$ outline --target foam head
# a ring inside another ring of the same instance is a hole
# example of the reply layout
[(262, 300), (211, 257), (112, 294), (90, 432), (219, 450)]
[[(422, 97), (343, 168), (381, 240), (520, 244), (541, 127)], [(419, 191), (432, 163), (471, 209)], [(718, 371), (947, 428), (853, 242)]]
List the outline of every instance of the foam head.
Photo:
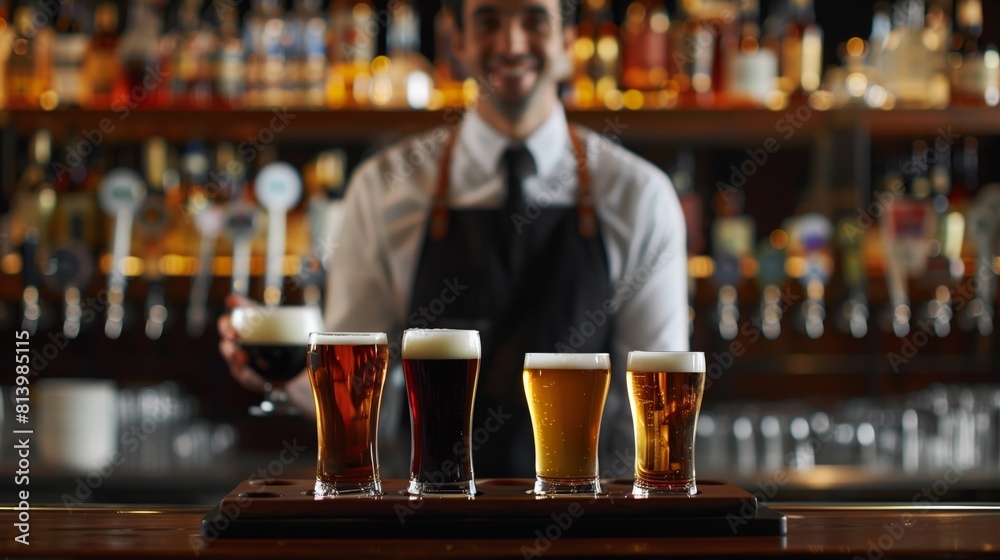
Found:
[(311, 352), (317, 346), (358, 346), (387, 345), (388, 338), (386, 333), (378, 332), (310, 332), (308, 339), (308, 345)]
[(525, 356), (524, 369), (539, 370), (592, 370), (599, 369), (610, 370), (610, 358), (608, 353), (527, 353)]
[(306, 344), (310, 332), (320, 331), (324, 328), (321, 314), (318, 308), (311, 306), (287, 306), (283, 307), (241, 307), (233, 309), (231, 316), (232, 325), (237, 332), (241, 343), (252, 344), (285, 345)]
[(705, 365), (704, 352), (649, 352), (633, 351), (628, 353), (627, 370), (635, 372), (672, 372), (676, 373), (691, 372), (706, 372)]
[(403, 333), (402, 344), (402, 359), (479, 359), (481, 355), (481, 349), (479, 332), (474, 330), (440, 329), (408, 329)]

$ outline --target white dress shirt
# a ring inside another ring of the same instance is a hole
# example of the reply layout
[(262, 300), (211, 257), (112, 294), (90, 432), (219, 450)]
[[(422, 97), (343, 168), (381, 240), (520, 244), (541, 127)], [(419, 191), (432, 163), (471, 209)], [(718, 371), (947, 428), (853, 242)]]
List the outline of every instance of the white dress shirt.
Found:
[[(504, 203), (505, 186), (501, 157), (510, 142), (472, 110), (427, 132), (406, 139), (372, 156), (357, 167), (348, 186), (342, 225), (331, 246), (325, 320), (330, 329), (349, 331), (384, 331), (390, 333), (390, 355), (398, 358), (399, 333), (408, 326), (409, 302), (437, 179), (440, 159), (453, 128), (459, 127), (451, 162), (449, 200), (451, 208), (498, 208)], [(610, 394), (605, 414), (630, 416), (624, 396), (624, 355), (631, 350), (688, 350), (687, 263), (684, 219), (678, 198), (667, 176), (655, 166), (595, 132), (581, 129), (600, 227), (607, 255), (614, 296), (604, 307), (613, 322), (613, 376), (620, 388)], [(535, 161), (537, 176), (526, 179), (522, 191), (530, 212), (532, 204), (543, 207), (576, 205), (577, 171), (564, 109), (558, 105), (549, 118), (525, 142)], [(389, 395), (402, 385), (401, 375), (392, 375), (386, 389), (387, 403), (396, 400)], [(567, 328), (566, 341), (572, 342), (572, 334)]]

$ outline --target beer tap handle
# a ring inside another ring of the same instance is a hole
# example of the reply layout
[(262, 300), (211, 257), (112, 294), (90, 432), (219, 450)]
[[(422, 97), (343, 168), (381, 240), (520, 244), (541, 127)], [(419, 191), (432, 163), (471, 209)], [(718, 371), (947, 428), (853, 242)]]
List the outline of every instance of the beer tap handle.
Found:
[(22, 296), (22, 329), (33, 335), (37, 328), (41, 313), (38, 288), (39, 282), (37, 263), (37, 255), (39, 239), (38, 231), (34, 228), (27, 230), (23, 243), (22, 265), (24, 285)]
[(977, 263), (974, 275), (979, 281), (975, 283), (975, 298), (968, 307), (968, 312), (976, 325), (980, 334), (986, 336), (993, 331), (996, 278), (994, 260), (997, 252), (995, 244), (1000, 221), (1000, 184), (990, 184), (982, 187), (976, 195), (973, 206), (968, 213), (967, 220), (968, 234), (970, 239), (976, 247)]
[(284, 272), (284, 261), (286, 245), (286, 213), (299, 202), (302, 194), (302, 183), (298, 173), (292, 166), (280, 162), (266, 165), (259, 171), (255, 184), (255, 194), (268, 213), (267, 261), (266, 259), (264, 303), (274, 305), (281, 303)]
[(111, 261), (109, 267), (107, 288), (109, 305), (105, 327), (105, 335), (112, 339), (117, 339), (121, 334), (124, 322), (124, 299), (127, 282), (125, 260), (128, 255), (132, 238), (132, 228), (135, 214), (146, 194), (146, 186), (141, 177), (132, 169), (118, 168), (107, 173), (102, 182), (99, 193), (99, 200), (105, 212), (115, 217)]
[(222, 228), (223, 220), (222, 213), (216, 205), (210, 204), (195, 217), (195, 224), (201, 236), (199, 251), (199, 261), (197, 273), (192, 283), (192, 287), (187, 314), (187, 333), (194, 338), (200, 337), (204, 330), (207, 318), (207, 301), (213, 272), (212, 266), (218, 235)]
[(260, 213), (256, 206), (244, 201), (234, 201), (227, 206), (225, 218), (225, 233), (232, 242), (233, 246), (233, 261), (231, 287), (232, 293), (246, 297), (249, 292), (251, 252), (251, 239), (260, 228)]

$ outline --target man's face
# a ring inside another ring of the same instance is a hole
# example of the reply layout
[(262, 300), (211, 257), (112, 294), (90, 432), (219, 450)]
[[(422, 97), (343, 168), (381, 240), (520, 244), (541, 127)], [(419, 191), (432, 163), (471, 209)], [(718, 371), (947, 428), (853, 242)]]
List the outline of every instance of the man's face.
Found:
[(542, 95), (554, 95), (560, 67), (567, 59), (572, 38), (569, 28), (564, 29), (560, 16), (559, 0), (465, 0), (464, 5), (464, 29), (455, 47), (471, 76), (480, 78), (489, 85), (491, 91), (480, 91), (481, 98), (512, 119), (520, 116), (532, 101)]

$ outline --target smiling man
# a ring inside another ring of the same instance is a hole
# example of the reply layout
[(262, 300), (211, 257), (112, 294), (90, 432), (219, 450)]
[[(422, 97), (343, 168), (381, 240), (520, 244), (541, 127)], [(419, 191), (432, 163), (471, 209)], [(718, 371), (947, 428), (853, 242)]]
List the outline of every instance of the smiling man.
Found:
[[(448, 125), (405, 140), (372, 156), (357, 168), (348, 187), (345, 217), (330, 264), (326, 322), (330, 330), (387, 331), (393, 341), (408, 326), (469, 328), (481, 331), (482, 357), (473, 421), (475, 470), (477, 476), (533, 476), (532, 437), (522, 382), (522, 368), (525, 352), (610, 352), (615, 366), (601, 436), (605, 475), (630, 476), (631, 463), (614, 473), (607, 473), (614, 457), (629, 457), (634, 446), (628, 402), (625, 396), (624, 355), (630, 350), (688, 350), (685, 229), (678, 199), (666, 176), (651, 164), (595, 133), (569, 124), (557, 94), (558, 81), (567, 75), (575, 30), (560, 11), (575, 9), (577, 4), (561, 0), (472, 0), (456, 3), (459, 26), (454, 49), (481, 87), (479, 104), (456, 125)], [(408, 443), (402, 376), (395, 367), (383, 400), (382, 461), (387, 465), (406, 463)], [(222, 348), (237, 378), (254, 384), (231, 340), (224, 340)], [(292, 397), (308, 412), (313, 401), (304, 375), (290, 384)]]

